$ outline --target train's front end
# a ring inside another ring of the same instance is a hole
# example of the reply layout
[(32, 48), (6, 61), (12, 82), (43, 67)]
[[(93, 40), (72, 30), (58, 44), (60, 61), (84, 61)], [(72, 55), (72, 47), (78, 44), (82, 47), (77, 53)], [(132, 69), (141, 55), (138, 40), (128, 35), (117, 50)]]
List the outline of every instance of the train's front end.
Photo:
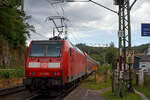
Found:
[(62, 65), (63, 45), (63, 40), (51, 40), (47, 41), (32, 41), (28, 49), (28, 52), (26, 64), (26, 77), (23, 82), (26, 88), (29, 89), (47, 89), (52, 88), (55, 86), (60, 86), (62, 83), (63, 63)]

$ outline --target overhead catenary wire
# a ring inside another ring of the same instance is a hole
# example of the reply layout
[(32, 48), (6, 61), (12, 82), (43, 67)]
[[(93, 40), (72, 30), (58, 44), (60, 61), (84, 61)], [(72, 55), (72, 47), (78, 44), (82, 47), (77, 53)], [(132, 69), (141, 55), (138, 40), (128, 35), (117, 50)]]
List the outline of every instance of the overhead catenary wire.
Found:
[[(60, 15), (59, 11), (57, 9), (49, 0), (45, 0), (51, 5), (48, 7), (52, 7), (55, 11), (57, 15)], [(46, 25), (42, 23), (38, 20), (33, 17), (31, 19), (36, 21), (33, 22), (35, 22), (41, 26), (43, 28), (48, 27)], [(45, 38), (49, 38), (47, 37), (42, 34), (38, 32), (31, 32), (39, 36)], [(64, 17), (64, 10), (62, 6), (61, 8), (62, 12), (62, 13)], [(29, 9), (28, 12), (31, 12)], [(31, 36), (33, 36), (32, 34)], [(29, 37), (28, 39), (30, 39)]]
[[(49, 0), (46, 0), (50, 5), (56, 11), (56, 13), (58, 16), (52, 16), (47, 18), (48, 20), (51, 20), (54, 24), (55, 25), (55, 28), (52, 29), (55, 30), (56, 27), (57, 31), (59, 34), (58, 34), (58, 37), (59, 35), (62, 35), (62, 32), (64, 32), (65, 37), (67, 38), (67, 24), (66, 24), (66, 21), (68, 21), (68, 19), (63, 16), (65, 16), (64, 10), (62, 6), (60, 8), (62, 12), (62, 15), (61, 14), (59, 14), (58, 10), (54, 7), (54, 4), (51, 3)], [(60, 19), (62, 21), (60, 22), (61, 23), (61, 28), (62, 28), (62, 30), (59, 30), (59, 26), (57, 25), (57, 20)], [(53, 32), (53, 37), (55, 34), (54, 34), (55, 31)], [(64, 28), (66, 29), (64, 30)], [(59, 17), (58, 16), (59, 16)], [(57, 18), (58, 17), (58, 18)]]
[(49, 38), (39, 33), (35, 32), (34, 33), (45, 38)]
[[(35, 22), (43, 27), (45, 26), (46, 28), (45, 24), (44, 24), (40, 22), (34, 18), (32, 17), (33, 20), (35, 20)], [(32, 32), (35, 33), (37, 35), (41, 36), (45, 38), (49, 38), (37, 32)]]
[[(73, 31), (75, 30), (73, 28), (69, 28), (69, 29), (73, 29), (71, 30), (70, 30), (69, 34), (72, 34), (74, 41), (78, 41), (78, 37), (75, 36), (77, 35), (73, 34), (75, 33), (71, 31), (73, 30)], [(74, 27), (71, 21), (72, 20), (67, 21), (69, 22), (68, 25), (70, 23), (71, 26)]]
[(52, 6), (49, 7), (52, 7), (55, 11), (57, 15), (60, 15), (58, 11), (57, 12), (55, 5), (54, 7), (54, 3), (53, 5), (49, 0), (45, 0)]
[[(53, 10), (54, 8), (57, 14), (57, 15), (61, 15), (59, 13), (54, 6), (56, 4), (51, 3), (49, 0), (45, 0), (51, 5), (52, 8), (53, 6)], [(78, 40), (77, 41), (79, 40), (77, 39), (75, 34), (74, 33), (74, 32), (69, 33), (71, 32), (68, 33), (71, 34), (72, 34), (74, 41)], [(60, 7), (62, 11), (62, 16), (65, 16), (65, 11), (63, 7), (62, 6)], [(71, 26), (73, 26), (73, 25), (69, 19), (68, 22), (70, 22)], [(65, 23), (64, 23), (65, 25), (67, 24)], [(70, 29), (70, 28), (69, 27), (69, 29)], [(72, 27), (72, 29), (73, 29), (73, 28)]]

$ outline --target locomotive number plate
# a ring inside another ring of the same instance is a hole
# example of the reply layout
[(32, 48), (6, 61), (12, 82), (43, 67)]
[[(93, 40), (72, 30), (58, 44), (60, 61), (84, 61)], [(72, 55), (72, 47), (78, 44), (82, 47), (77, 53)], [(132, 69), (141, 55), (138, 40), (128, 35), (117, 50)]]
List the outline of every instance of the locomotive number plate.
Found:
[(49, 75), (49, 73), (45, 72), (41, 73), (39, 74), (41, 75)]

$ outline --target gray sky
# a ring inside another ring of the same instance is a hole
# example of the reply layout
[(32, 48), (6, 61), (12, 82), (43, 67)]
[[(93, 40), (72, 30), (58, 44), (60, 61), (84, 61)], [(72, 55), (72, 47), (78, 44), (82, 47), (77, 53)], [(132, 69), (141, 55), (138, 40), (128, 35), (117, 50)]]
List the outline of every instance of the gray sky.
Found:
[[(52, 0), (25, 0), (25, 11), (27, 15), (31, 15), (32, 17), (28, 22), (33, 25), (34, 25), (37, 33), (31, 33), (31, 38), (27, 40), (30, 41), (30, 40), (47, 39), (51, 36), (53, 23), (45, 21), (48, 16), (50, 16), (63, 15), (63, 11), (62, 11), (61, 7), (63, 7), (64, 11), (64, 16), (68, 18), (70, 21), (68, 22), (69, 30), (68, 29), (69, 36), (69, 40), (73, 42), (74, 44), (79, 43), (86, 43), (90, 45), (100, 45), (109, 44), (110, 42), (114, 42), (117, 47), (118, 43), (118, 39), (117, 35), (118, 27), (118, 17), (116, 14), (94, 4), (89, 2), (87, 4), (86, 2), (82, 3), (67, 3), (51, 5), (50, 2), (52, 2)], [(137, 45), (146, 43), (150, 43), (150, 37), (141, 37), (141, 23), (150, 23), (150, 8), (149, 10), (150, 4), (150, 0), (137, 0), (137, 2), (133, 8), (131, 12), (131, 17), (132, 37), (132, 45)], [(117, 6), (113, 5), (113, 0), (93, 0), (104, 5), (112, 9), (118, 11)], [(131, 4), (134, 0), (130, 0)]]

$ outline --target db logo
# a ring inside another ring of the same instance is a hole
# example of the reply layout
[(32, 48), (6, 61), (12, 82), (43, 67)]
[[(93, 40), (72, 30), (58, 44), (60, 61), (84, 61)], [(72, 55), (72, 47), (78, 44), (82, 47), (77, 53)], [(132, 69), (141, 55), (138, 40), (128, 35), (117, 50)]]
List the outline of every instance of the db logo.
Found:
[(42, 68), (47, 68), (48, 67), (48, 63), (41, 63), (40, 66)]

